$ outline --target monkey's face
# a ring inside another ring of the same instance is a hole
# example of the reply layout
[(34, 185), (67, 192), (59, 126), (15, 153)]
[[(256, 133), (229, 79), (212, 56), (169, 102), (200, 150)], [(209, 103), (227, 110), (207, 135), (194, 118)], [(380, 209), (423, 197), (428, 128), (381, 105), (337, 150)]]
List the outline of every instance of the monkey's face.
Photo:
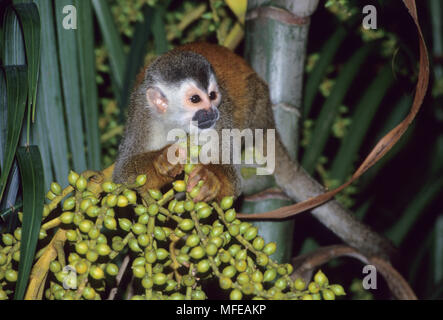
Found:
[(197, 126), (201, 130), (213, 128), (220, 116), (218, 108), (221, 101), (221, 95), (215, 77), (211, 75), (207, 89), (192, 79), (187, 79), (177, 84), (171, 85), (167, 85), (159, 83), (155, 86), (148, 88), (147, 93), (148, 104), (153, 108), (158, 120), (168, 123), (179, 129), (189, 132), (191, 124)]

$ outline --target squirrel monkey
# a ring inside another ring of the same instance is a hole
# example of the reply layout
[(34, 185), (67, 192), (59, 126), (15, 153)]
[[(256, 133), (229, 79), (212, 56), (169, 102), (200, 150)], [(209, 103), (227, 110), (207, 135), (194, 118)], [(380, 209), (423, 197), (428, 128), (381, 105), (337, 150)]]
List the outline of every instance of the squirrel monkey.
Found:
[[(175, 49), (159, 57), (139, 74), (131, 97), (124, 137), (121, 144), (113, 175), (114, 181), (118, 183), (132, 183), (140, 173), (149, 176), (144, 189), (159, 189), (173, 181), (184, 169), (182, 163), (173, 164), (168, 161), (168, 150), (171, 143), (166, 139), (169, 131), (178, 128), (189, 134), (191, 121), (202, 130), (213, 128), (220, 135), (223, 129), (262, 129), (265, 134), (268, 129), (275, 129), (275, 123), (267, 85), (243, 59), (224, 47), (203, 43), (192, 43)], [(239, 196), (242, 191), (242, 181), (239, 164), (209, 164), (197, 164), (188, 177), (187, 191), (190, 192), (202, 179), (204, 182), (194, 200), (199, 201), (221, 200), (225, 196)], [(331, 213), (319, 209), (314, 215), (325, 225), (349, 244), (371, 254), (392, 252), (392, 246), (384, 239), (362, 224), (344, 209), (336, 210)], [(299, 184), (307, 185), (309, 195), (315, 183), (305, 174), (300, 166), (291, 160), (276, 131), (275, 132), (275, 165), (274, 176), (278, 186), (294, 201), (300, 200)], [(339, 207), (338, 203), (332, 202), (331, 206)], [(357, 232), (359, 236), (355, 237), (353, 232)], [(267, 142), (267, 135), (263, 142)]]
[[(264, 129), (275, 129), (275, 124), (267, 85), (247, 64), (243, 59), (224, 47), (205, 43), (192, 43), (177, 48), (159, 57), (139, 74), (131, 97), (124, 137), (120, 146), (113, 177), (116, 183), (132, 182), (140, 174), (148, 175), (147, 189), (158, 189), (171, 182), (183, 171), (183, 164), (169, 164), (167, 157), (168, 147), (172, 144), (166, 140), (168, 131), (179, 128), (189, 133), (191, 120), (197, 123), (200, 130), (213, 128), (221, 135), (222, 129)], [(189, 175), (187, 191), (192, 190), (200, 180), (205, 181), (194, 201), (209, 201), (213, 199), (219, 200), (226, 196), (239, 196), (242, 189), (242, 182), (239, 165), (229, 164), (198, 164)], [(276, 168), (275, 173), (277, 182), (282, 181), (281, 187), (287, 189), (285, 184), (288, 180), (288, 170), (295, 170), (296, 166), (291, 161), (277, 133), (275, 140)]]

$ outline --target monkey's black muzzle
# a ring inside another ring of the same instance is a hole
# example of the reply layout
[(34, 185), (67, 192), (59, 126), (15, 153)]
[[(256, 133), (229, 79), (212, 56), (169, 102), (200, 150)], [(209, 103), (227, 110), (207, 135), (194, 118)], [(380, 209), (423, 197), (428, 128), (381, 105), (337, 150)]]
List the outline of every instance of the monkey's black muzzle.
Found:
[(211, 108), (207, 110), (205, 109), (201, 109), (195, 113), (194, 117), (192, 119), (193, 122), (197, 122), (198, 124), (198, 128), (201, 129), (207, 129), (213, 126), (219, 118), (219, 112), (217, 108), (211, 107)]

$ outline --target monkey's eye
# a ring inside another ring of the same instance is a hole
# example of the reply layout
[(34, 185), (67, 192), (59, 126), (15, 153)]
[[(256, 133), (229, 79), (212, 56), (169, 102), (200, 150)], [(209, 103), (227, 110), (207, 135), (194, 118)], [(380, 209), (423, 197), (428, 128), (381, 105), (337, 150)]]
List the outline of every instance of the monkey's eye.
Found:
[(210, 92), (209, 96), (210, 100), (216, 100), (217, 98), (217, 93), (215, 91), (211, 91), (213, 92)]
[(199, 103), (201, 100), (200, 96), (198, 95), (193, 95), (190, 99), (191, 102), (195, 104)]

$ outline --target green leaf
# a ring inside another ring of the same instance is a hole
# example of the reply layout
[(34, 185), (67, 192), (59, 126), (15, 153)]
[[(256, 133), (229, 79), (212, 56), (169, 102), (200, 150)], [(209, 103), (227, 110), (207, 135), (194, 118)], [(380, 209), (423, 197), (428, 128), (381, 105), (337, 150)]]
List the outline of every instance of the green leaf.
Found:
[(303, 109), (304, 119), (307, 119), (313, 103), (315, 97), (318, 91), (319, 86), (325, 75), (328, 67), (331, 65), (332, 61), (336, 54), (340, 46), (344, 40), (347, 34), (346, 29), (342, 26), (340, 26), (325, 44), (322, 48), (320, 57), (310, 75), (307, 80), (306, 85), (304, 100), (304, 104)]
[(21, 3), (14, 5), (14, 7), (20, 22), (23, 34), (25, 44), (26, 56), (26, 60), (28, 68), (28, 125), (28, 141), (29, 143), (30, 118), (32, 114), (32, 121), (34, 120), (35, 114), (37, 90), (40, 62), (40, 31), (41, 33), (40, 17), (37, 6), (33, 3)]
[(8, 121), (7, 126), (7, 136), (3, 164), (3, 169), (0, 178), (0, 200), (2, 199), (6, 184), (20, 137), (24, 116), (27, 98), (27, 70), (25, 66), (11, 66), (3, 68), (4, 70), (6, 81), (6, 92), (0, 93), (7, 96), (7, 117)]
[(44, 201), (43, 172), (43, 168), (39, 150), (37, 146), (32, 146), (28, 147), (20, 147), (17, 151), (17, 157), (22, 178), (23, 194), (23, 212), (22, 235), (20, 250), (20, 258), (18, 278), (14, 298), (16, 300), (22, 300), (24, 296), (35, 255), (42, 218)]
[(87, 167), (91, 170), (100, 170), (100, 155), (101, 151), (100, 146), (98, 122), (98, 96), (96, 82), (95, 55), (94, 52), (94, 34), (92, 8), (90, 1), (76, 0), (78, 23), (78, 28), (76, 31), (78, 49), (80, 82), (81, 86), (81, 94), (85, 128), (86, 141), (88, 154), (87, 161)]
[(433, 255), (434, 283), (437, 283), (443, 280), (443, 215), (440, 215), (437, 219), (435, 224), (434, 231), (434, 246)]
[(318, 160), (322, 153), (330, 135), (332, 125), (336, 117), (339, 108), (343, 101), (344, 97), (356, 76), (359, 69), (372, 48), (372, 45), (365, 45), (356, 52), (346, 64), (340, 73), (330, 95), (323, 106), (319, 116), (316, 121), (313, 133), (311, 139), (314, 143), (310, 144), (306, 151), (302, 161), (302, 165), (308, 173), (312, 174), (314, 170)]
[(73, 163), (73, 167), (75, 171), (80, 172), (87, 169), (85, 152), (84, 151), (84, 131), (82, 117), (80, 84), (77, 40), (76, 36), (77, 30), (73, 29), (65, 29), (61, 22), (65, 16), (63, 13), (63, 8), (68, 5), (72, 5), (72, 0), (57, 0), (55, 3), (56, 21), (60, 21), (56, 25), (59, 47), (59, 54), (65, 110), (68, 128), (68, 134)]
[(420, 188), (420, 189), (413, 199), (409, 202), (400, 219), (397, 220), (395, 224), (386, 232), (386, 236), (397, 246), (402, 243), (402, 242), (409, 232), (413, 227), (420, 216), (425, 210), (426, 206), (429, 204), (440, 194), (443, 187), (443, 179), (439, 178), (443, 173), (441, 170), (438, 176), (432, 177), (424, 184)]
[(2, 52), (3, 60), (4, 65), (26, 65), (26, 58), (24, 42), (23, 35), (21, 29), (19, 20), (15, 12), (11, 6), (5, 10), (3, 24), (4, 37), (5, 45)]
[(154, 37), (155, 52), (158, 56), (168, 51), (168, 43), (165, 24), (164, 20), (166, 9), (163, 7), (159, 7), (155, 12), (153, 19), (152, 26), (152, 30)]
[(144, 6), (143, 12), (144, 14), (144, 21), (136, 23), (134, 34), (131, 45), (130, 51), (127, 58), (126, 64), (125, 79), (122, 90), (120, 112), (119, 114), (123, 123), (124, 120), (125, 110), (127, 106), (133, 84), (137, 74), (144, 65), (144, 62), (147, 51), (148, 40), (151, 35), (151, 26), (154, 12), (150, 6)]
[[(67, 135), (65, 124), (62, 93), (60, 83), (60, 79), (59, 60), (57, 50), (57, 41), (55, 33), (55, 25), (52, 2), (45, 0), (35, 0), (40, 12), (42, 26), (40, 80), (38, 90), (37, 103), (39, 106), (36, 111), (36, 124), (32, 127), (33, 143), (38, 142), (46, 166), (52, 162), (52, 169), (48, 171), (45, 167), (46, 176), (50, 175), (52, 171), (55, 173), (55, 179), (49, 180), (56, 180), (62, 185), (68, 184), (67, 177), (70, 167), (68, 163), (68, 156)], [(47, 163), (49, 156), (51, 160)]]
[(110, 6), (108, 1), (98, 0), (92, 0), (93, 5), (105, 43), (105, 45), (109, 53), (112, 75), (119, 93), (120, 93), (123, 86), (124, 73), (125, 67), (125, 55), (123, 51), (123, 44), (118, 31), (115, 25), (111, 11)]
[[(377, 174), (390, 160), (394, 158), (397, 153), (406, 145), (413, 133), (415, 128), (415, 123), (412, 123), (410, 127), (396, 145), (382, 158), (361, 177), (359, 183), (362, 189), (369, 185), (373, 179), (377, 176)], [(403, 96), (396, 104), (392, 111), (388, 115), (386, 119), (382, 125), (382, 129), (381, 129), (373, 140), (373, 145), (391, 130), (403, 120), (408, 113), (412, 102), (411, 96)]]
[(331, 167), (331, 178), (343, 183), (352, 170), (354, 161), (358, 158), (358, 153), (373, 119), (380, 105), (383, 98), (394, 81), (390, 65), (386, 65), (383, 69), (377, 76), (368, 88), (358, 104), (352, 117), (352, 123), (344, 139), (343, 140)]

